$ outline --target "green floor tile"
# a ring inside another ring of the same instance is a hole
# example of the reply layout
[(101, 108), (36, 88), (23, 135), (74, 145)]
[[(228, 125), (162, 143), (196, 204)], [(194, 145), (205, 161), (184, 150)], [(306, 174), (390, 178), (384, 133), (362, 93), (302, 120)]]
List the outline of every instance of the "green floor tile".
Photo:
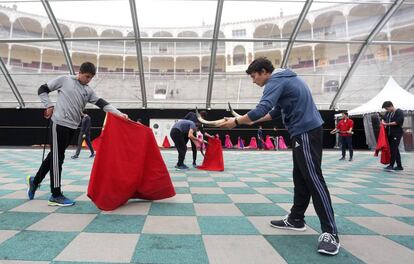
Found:
[(352, 191), (359, 194), (372, 195), (390, 195), (390, 193), (377, 189), (373, 188), (352, 188)]
[(414, 210), (414, 204), (406, 204), (402, 205), (398, 205), (404, 207), (411, 210)]
[(364, 263), (360, 260), (342, 248), (339, 253), (335, 256), (330, 256), (319, 254), (317, 251), (318, 240), (318, 236), (310, 235), (305, 236), (289, 235), (272, 236), (264, 236), (268, 241), (283, 258), (290, 264), (302, 264), (306, 263), (329, 264), (333, 263), (338, 264), (342, 264)]
[(334, 209), (334, 213), (337, 215), (344, 216), (383, 216), (383, 215), (376, 212), (368, 209), (356, 204), (335, 204), (333, 205)]
[(0, 211), (7, 211), (16, 207), (28, 201), (24, 199), (0, 199)]
[(162, 216), (195, 216), (195, 212), (194, 207), (192, 203), (152, 203), (150, 208), (149, 215)]
[(275, 187), (277, 186), (270, 182), (244, 182), (250, 187)]
[(111, 215), (99, 214), (84, 230), (84, 232), (105, 233), (139, 233), (142, 229), (145, 222), (146, 216), (124, 215)]
[(218, 187), (217, 183), (213, 181), (208, 181), (210, 182), (189, 182), (189, 187)]
[(182, 181), (186, 181), (187, 179), (187, 177), (183, 176), (174, 176), (170, 178), (172, 179), (172, 181), (178, 182)]
[(213, 179), (217, 182), (235, 182), (240, 181), (235, 177), (213, 177)]
[(192, 194), (192, 198), (194, 203), (230, 203), (232, 202), (230, 198), (227, 195), (223, 194)]
[(0, 259), (7, 260), (7, 259), (20, 260), (43, 261), (51, 261), (75, 238), (78, 233), (72, 232), (56, 232), (22, 231), (6, 241), (0, 244)]
[[(16, 191), (12, 190), (8, 190), (2, 189), (4, 190), (0, 190), (0, 197), (14, 192)], [(2, 183), (1, 185), (3, 185)]]
[(254, 189), (247, 187), (223, 187), (222, 190), (227, 194), (257, 194), (257, 190), (256, 192)]
[[(337, 226), (338, 232), (341, 235), (378, 235), (378, 234), (364, 227), (357, 224), (352, 221), (340, 216), (336, 216), (335, 221)], [(305, 219), (307, 225), (319, 233), (321, 233), (321, 227), (319, 219), (317, 216), (306, 216)]]
[(92, 202), (86, 201), (76, 201), (76, 202), (75, 206), (63, 207), (62, 207), (55, 211), (58, 213), (66, 213), (85, 214), (97, 214), (101, 212), (101, 210), (96, 207)]
[(385, 236), (388, 238), (406, 247), (412, 249), (410, 250), (414, 250), (414, 236), (404, 236), (398, 235), (400, 236), (394, 235), (388, 235), (390, 236)]
[(22, 230), (30, 226), (48, 215), (47, 213), (43, 213), (21, 212), (5, 212), (1, 214), (0, 215), (0, 230)]
[(198, 217), (198, 221), (202, 235), (252, 235), (259, 234), (255, 227), (244, 217), (232, 217), (208, 216)]
[(393, 217), (396, 219), (407, 224), (412, 225), (414, 226), (414, 217)]
[(175, 192), (178, 194), (187, 194), (191, 193), (189, 188), (187, 187), (175, 187)]
[[(355, 204), (388, 204), (389, 202), (372, 197), (368, 195), (360, 194), (338, 194), (334, 196), (336, 196), (343, 199), (351, 202)], [(354, 190), (358, 188), (356, 188), (351, 189)]]
[(293, 194), (266, 194), (265, 197), (266, 197), (272, 201), (272, 202), (277, 203), (293, 203)]
[(283, 216), (287, 214), (287, 213), (284, 209), (279, 206), (274, 204), (270, 204), (266, 203), (267, 204), (255, 203), (239, 203), (241, 204), (236, 204), (236, 205), (242, 212), (245, 216)]
[(158, 235), (143, 234), (140, 237), (132, 259), (132, 263), (166, 263), (189, 264), (195, 263), (200, 264), (205, 263), (209, 263), (201, 236), (191, 235)]

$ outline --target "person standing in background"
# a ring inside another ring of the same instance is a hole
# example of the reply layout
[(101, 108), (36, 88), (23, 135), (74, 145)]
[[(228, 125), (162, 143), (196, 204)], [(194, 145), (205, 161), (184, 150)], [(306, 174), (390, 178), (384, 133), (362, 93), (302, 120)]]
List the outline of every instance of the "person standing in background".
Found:
[(263, 150), (264, 146), (264, 139), (263, 135), (262, 126), (259, 126), (259, 128), (257, 132), (257, 136), (258, 140), (257, 142), (259, 150)]
[[(390, 164), (384, 169), (389, 170), (403, 170), (400, 153), (399, 150), (399, 146), (401, 139), (403, 135), (403, 131), (402, 127), (404, 122), (404, 114), (402, 110), (394, 107), (392, 101), (385, 101), (382, 106), (386, 111), (386, 113), (382, 122), (386, 129), (387, 133), (388, 141), (390, 146), (391, 158)], [(398, 166), (394, 167), (394, 165), (396, 162)]]
[(342, 153), (342, 157), (338, 160), (345, 160), (346, 154), (346, 148), (350, 149), (349, 150), (349, 154), (350, 156), (349, 161), (353, 161), (353, 153), (352, 136), (353, 124), (354, 126), (353, 120), (349, 119), (347, 111), (342, 113), (342, 118), (338, 123), (335, 129), (330, 132), (332, 134), (339, 132), (339, 135), (341, 139)]
[(82, 114), (81, 128), (80, 131), (78, 139), (78, 143), (76, 153), (71, 158), (76, 160), (79, 156), (82, 146), (83, 139), (85, 139), (87, 145), (91, 153), (89, 157), (91, 158), (95, 156), (95, 153), (93, 147), (91, 143), (90, 137), (91, 119), (89, 115), (87, 114), (87, 110), (85, 109)]

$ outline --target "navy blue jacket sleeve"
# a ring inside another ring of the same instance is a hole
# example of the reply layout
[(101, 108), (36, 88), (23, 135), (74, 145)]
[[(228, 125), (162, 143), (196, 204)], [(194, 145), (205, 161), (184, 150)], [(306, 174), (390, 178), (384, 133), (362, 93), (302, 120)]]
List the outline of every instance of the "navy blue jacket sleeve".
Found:
[(248, 117), (253, 121), (255, 121), (266, 115), (268, 113), (276, 106), (279, 99), (282, 94), (283, 90), (283, 88), (282, 84), (274, 82), (272, 82), (265, 86), (262, 97), (259, 103), (256, 107), (257, 108), (253, 109), (247, 113)]

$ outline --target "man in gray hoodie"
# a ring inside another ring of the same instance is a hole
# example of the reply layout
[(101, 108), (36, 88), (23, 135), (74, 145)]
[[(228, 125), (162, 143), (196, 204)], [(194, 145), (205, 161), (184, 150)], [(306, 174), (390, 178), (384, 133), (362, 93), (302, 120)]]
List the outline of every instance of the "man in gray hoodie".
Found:
[[(34, 195), (40, 184), (48, 172), (50, 172), (50, 181), (51, 195), (48, 202), (49, 206), (69, 206), (74, 205), (74, 201), (64, 196), (61, 190), (61, 181), (62, 165), (64, 161), (66, 148), (68, 147), (81, 120), (81, 114), (88, 102), (94, 104), (106, 112), (110, 112), (128, 119), (127, 115), (122, 113), (103, 99), (98, 97), (88, 84), (96, 74), (96, 70), (95, 65), (89, 62), (84, 62), (81, 66), (79, 72), (76, 76), (68, 75), (60, 76), (39, 87), (38, 94), (42, 102), (46, 108), (44, 116), (48, 119), (51, 118), (50, 130), (51, 136), (51, 150), (41, 165), (35, 176), (27, 176), (26, 180), (28, 185), (27, 193), (30, 200), (34, 199)], [(49, 93), (56, 90), (58, 93), (56, 104), (52, 103), (49, 97)]]
[(263, 95), (258, 105), (244, 116), (237, 118), (230, 118), (221, 126), (230, 129), (242, 124), (253, 124), (259, 122), (271, 120), (281, 115), (291, 137), (293, 156), (294, 201), (289, 215), (282, 219), (271, 221), (270, 225), (275, 228), (302, 231), (306, 230), (304, 215), (311, 198), (321, 224), (322, 233), (319, 238), (318, 252), (330, 255), (336, 255), (339, 251), (340, 246), (338, 232), (334, 216), (330, 195), (322, 173), (321, 165), (322, 159), (322, 127), (323, 121), (313, 100), (310, 90), (304, 81), (289, 69), (275, 69), (270, 61), (264, 58), (258, 58), (250, 64), (246, 72), (258, 86), (264, 87)]

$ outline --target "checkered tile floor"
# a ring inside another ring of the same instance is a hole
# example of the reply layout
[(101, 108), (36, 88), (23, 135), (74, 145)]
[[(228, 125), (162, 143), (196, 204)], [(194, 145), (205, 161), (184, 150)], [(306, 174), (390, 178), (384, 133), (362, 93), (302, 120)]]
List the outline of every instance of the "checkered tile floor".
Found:
[[(404, 172), (385, 172), (371, 152), (356, 152), (354, 162), (338, 161), (339, 152), (325, 150), (323, 166), (325, 177), (330, 188), (337, 222), (341, 236), (342, 251), (335, 257), (322, 256), (316, 252), (319, 223), (312, 205), (308, 208), (306, 220), (309, 229), (302, 233), (273, 229), (268, 224), (270, 220), (286, 215), (292, 203), (291, 152), (277, 152), (231, 151), (224, 154), (226, 170), (222, 172), (207, 172), (194, 169), (184, 172), (177, 172), (173, 170), (177, 155), (175, 151), (162, 152), (178, 194), (173, 198), (156, 202), (132, 201), (115, 211), (102, 213), (86, 196), (87, 187), (92, 160), (87, 158), (88, 153), (82, 152), (78, 161), (67, 158), (64, 164), (63, 191), (69, 197), (77, 200), (76, 206), (65, 208), (47, 207), (48, 189), (48, 178), (33, 201), (27, 201), (26, 194), (25, 176), (36, 172), (41, 160), (41, 150), (23, 149), (0, 149), (0, 263), (181, 263), (348, 263), (413, 263), (414, 251), (414, 153), (403, 154)], [(74, 151), (68, 150), (65, 157), (70, 157)]]

